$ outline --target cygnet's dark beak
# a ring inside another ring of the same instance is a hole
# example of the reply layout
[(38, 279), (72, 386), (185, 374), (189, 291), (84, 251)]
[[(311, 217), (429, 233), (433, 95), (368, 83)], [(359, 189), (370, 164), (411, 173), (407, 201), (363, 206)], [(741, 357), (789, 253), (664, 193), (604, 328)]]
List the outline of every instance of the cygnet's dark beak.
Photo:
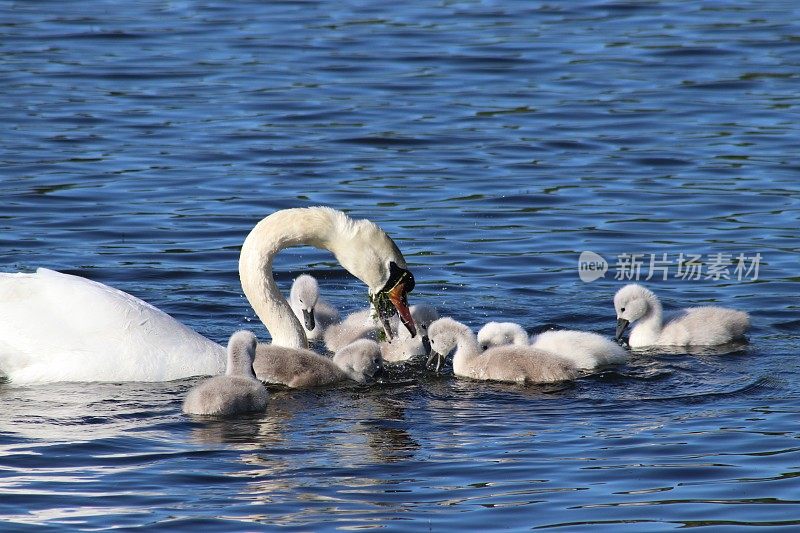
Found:
[(425, 354), (430, 354), (431, 352), (431, 346), (430, 341), (427, 335), (422, 335), (421, 339), (423, 348)]
[(304, 318), (305, 326), (308, 331), (313, 331), (315, 327), (315, 319), (314, 312), (313, 308), (309, 310), (303, 309), (303, 314)]
[(438, 374), (444, 361), (445, 357), (441, 354), (435, 351), (431, 351), (428, 359), (426, 363), (426, 367), (430, 367), (431, 365), (435, 363), (434, 371)]
[(615, 341), (619, 341), (629, 324), (629, 321), (623, 318), (618, 318), (617, 323), (615, 337)]

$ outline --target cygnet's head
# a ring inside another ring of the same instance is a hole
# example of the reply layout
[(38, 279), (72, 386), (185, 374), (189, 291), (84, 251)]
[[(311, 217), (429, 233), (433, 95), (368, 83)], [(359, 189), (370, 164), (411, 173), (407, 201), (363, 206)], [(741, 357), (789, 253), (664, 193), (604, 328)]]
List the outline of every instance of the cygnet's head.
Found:
[(657, 298), (653, 292), (643, 286), (636, 284), (629, 284), (619, 290), (614, 297), (614, 302), (617, 318), (617, 328), (615, 337), (618, 341), (629, 324), (649, 314), (658, 303)]
[(319, 298), (319, 288), (317, 280), (313, 277), (306, 274), (302, 274), (295, 279), (290, 290), (290, 301), (293, 307), (298, 308), (302, 310), (305, 326), (308, 331), (313, 331), (315, 327), (315, 322), (314, 309)]
[(226, 375), (235, 376), (256, 377), (253, 368), (253, 361), (255, 357), (257, 338), (252, 332), (245, 330), (236, 331), (230, 338), (227, 347), (227, 362)]
[(430, 353), (430, 345), (428, 333), (428, 329), (431, 323), (438, 319), (439, 315), (435, 308), (424, 304), (419, 304), (410, 307), (412, 317), (415, 323), (422, 342), (425, 353)]
[(510, 322), (489, 322), (481, 328), (477, 335), (478, 342), (482, 350), (486, 350), (493, 347), (508, 345), (529, 345), (528, 336), (525, 330), (518, 324)]
[(334, 363), (346, 373), (353, 380), (363, 383), (369, 378), (375, 378), (383, 371), (383, 363), (379, 345), (374, 341), (367, 339), (360, 339), (337, 351), (333, 358)]
[(449, 317), (444, 317), (433, 322), (428, 329), (428, 334), (431, 345), (431, 355), (428, 361), (429, 364), (435, 360), (436, 363), (437, 372), (448, 355), (456, 349), (459, 339), (465, 336), (471, 335), (471, 330), (465, 325), (460, 323)]

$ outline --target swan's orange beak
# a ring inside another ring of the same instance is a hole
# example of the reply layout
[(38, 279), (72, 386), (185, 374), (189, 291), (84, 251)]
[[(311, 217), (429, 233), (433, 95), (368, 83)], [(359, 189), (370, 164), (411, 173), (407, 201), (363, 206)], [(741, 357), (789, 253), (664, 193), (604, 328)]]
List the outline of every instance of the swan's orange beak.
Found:
[(412, 337), (416, 336), (416, 328), (408, 305), (407, 294), (412, 291), (415, 286), (414, 276), (408, 269), (400, 267), (393, 260), (389, 265), (389, 277), (383, 288), (370, 296), (370, 301), (381, 319), (386, 335), (389, 340), (393, 339), (389, 318), (397, 312), (401, 321)]
[(406, 286), (406, 279), (403, 278), (391, 289), (388, 292), (389, 299), (397, 311), (401, 321), (413, 338), (416, 334), (416, 328), (408, 306), (407, 295), (409, 290)]

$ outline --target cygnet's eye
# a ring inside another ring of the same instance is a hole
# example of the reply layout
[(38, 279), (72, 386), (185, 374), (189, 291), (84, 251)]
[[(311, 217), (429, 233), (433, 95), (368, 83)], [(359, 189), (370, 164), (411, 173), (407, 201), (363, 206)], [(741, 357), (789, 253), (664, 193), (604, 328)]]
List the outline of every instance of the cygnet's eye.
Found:
[(488, 346), (489, 345), (485, 345), (485, 344), (481, 346), (482, 350), (485, 350), (483, 351), (487, 350)]

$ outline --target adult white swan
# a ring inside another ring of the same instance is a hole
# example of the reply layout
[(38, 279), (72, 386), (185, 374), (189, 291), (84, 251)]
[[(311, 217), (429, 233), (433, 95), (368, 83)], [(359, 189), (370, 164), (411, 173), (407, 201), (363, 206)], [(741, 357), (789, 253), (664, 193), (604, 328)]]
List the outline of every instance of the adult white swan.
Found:
[[(198, 375), (215, 375), (224, 372), (226, 352), (223, 347), (203, 337), (156, 308), (130, 295), (99, 283), (40, 268), (35, 274), (0, 274), (0, 373), (15, 382), (74, 381), (163, 381)], [(325, 207), (280, 210), (260, 221), (246, 239), (242, 249), (239, 268), (243, 289), (249, 301), (269, 330), (275, 344), (304, 349), (307, 345), (304, 330), (274, 282), (271, 264), (276, 253), (289, 246), (311, 245), (332, 251), (343, 267), (367, 284), (371, 300), (382, 313), (386, 324), (394, 306), (410, 333), (415, 331), (405, 295), (413, 288), (414, 280), (394, 242), (375, 224), (366, 220), (353, 220), (341, 212)]]
[(331, 251), (344, 268), (367, 285), (370, 300), (377, 311), (390, 339), (393, 335), (388, 319), (396, 310), (403, 324), (414, 337), (416, 331), (407, 302), (407, 293), (414, 288), (414, 280), (399, 249), (380, 227), (368, 220), (355, 220), (340, 211), (325, 207), (282, 209), (270, 215), (257, 224), (245, 239), (240, 255), (239, 270), (242, 287), (249, 302), (269, 331), (274, 345), (304, 349), (308, 347), (305, 331), (287, 301), (279, 291), (272, 274), (272, 263), (276, 254), (287, 247), (308, 245)]

